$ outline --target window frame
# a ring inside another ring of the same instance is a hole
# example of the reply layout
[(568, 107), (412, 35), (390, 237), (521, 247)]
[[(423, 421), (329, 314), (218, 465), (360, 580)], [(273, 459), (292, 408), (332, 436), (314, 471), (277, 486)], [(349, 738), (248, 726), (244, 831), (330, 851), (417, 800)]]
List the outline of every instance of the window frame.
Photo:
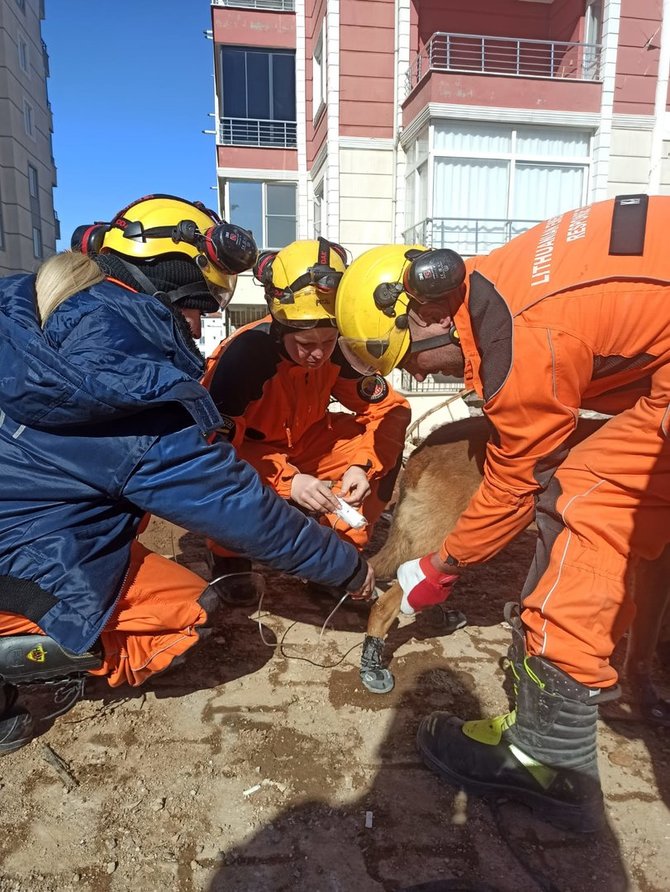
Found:
[(23, 102), (23, 109), (24, 129), (27, 136), (33, 140), (36, 140), (35, 109), (33, 105), (24, 97)]
[[(29, 197), (35, 200), (39, 207), (39, 173), (36, 167), (28, 161), (28, 189)], [(33, 179), (34, 181), (34, 192), (33, 189)], [(31, 175), (34, 174), (34, 177)]]
[[(297, 105), (295, 92), (296, 76), (296, 51), (291, 49), (220, 44), (219, 62), (220, 68), (220, 96), (221, 118), (238, 118), (242, 120), (265, 120), (297, 123)], [(268, 99), (269, 113), (267, 118), (260, 118), (249, 114), (249, 92), (247, 55), (251, 54), (268, 56)], [(226, 81), (224, 75), (224, 57), (226, 53), (245, 53), (244, 70), (245, 112), (244, 116), (232, 115), (226, 110)], [(293, 118), (288, 118), (275, 117), (275, 108), (274, 79), (272, 61), (273, 56), (291, 57), (293, 64), (293, 82), (294, 86), (293, 107)]]
[[(325, 200), (326, 196), (325, 183), (325, 176), (313, 184), (313, 228), (314, 238), (325, 237), (325, 226), (327, 218), (325, 213), (326, 205)], [(317, 207), (318, 209), (318, 221), (319, 225), (317, 227)]]
[(312, 99), (313, 123), (320, 116), (327, 103), (327, 54), (326, 31), (326, 22), (325, 16), (317, 40), (314, 46), (312, 61)]
[(20, 30), (17, 37), (17, 52), (19, 68), (25, 74), (29, 76), (30, 74), (30, 45)]
[(33, 256), (36, 259), (43, 259), (43, 253), (44, 249), (41, 228), (33, 225), (32, 230)]
[[(231, 210), (231, 203), (230, 188), (232, 183), (256, 183), (261, 185), (261, 203), (260, 212), (262, 233), (253, 233), (254, 237), (260, 250), (279, 250), (286, 245), (272, 245), (268, 243), (268, 218), (282, 218), (294, 220), (294, 233), (292, 239), (287, 244), (296, 239), (298, 231), (298, 197), (297, 192), (298, 184), (296, 180), (275, 179), (263, 180), (257, 178), (232, 177), (225, 179), (224, 190), (224, 211), (223, 215), (230, 223), (235, 223), (234, 215)], [(295, 215), (288, 215), (268, 214), (267, 188), (274, 185), (289, 186), (293, 187), (295, 199)]]

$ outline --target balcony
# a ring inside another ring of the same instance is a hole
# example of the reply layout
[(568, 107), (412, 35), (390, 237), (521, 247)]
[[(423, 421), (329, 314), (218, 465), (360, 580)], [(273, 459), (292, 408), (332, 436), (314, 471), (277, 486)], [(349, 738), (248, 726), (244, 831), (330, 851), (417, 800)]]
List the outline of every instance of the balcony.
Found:
[(511, 239), (536, 225), (540, 220), (477, 218), (426, 218), (403, 232), (405, 244), (418, 244), (434, 248), (450, 248), (465, 256), (484, 254), (507, 243)]
[(409, 394), (447, 394), (451, 393), (456, 394), (463, 390), (464, 385), (462, 379), (437, 373), (429, 375), (421, 382), (417, 381), (410, 373), (404, 370), (400, 370), (400, 380), (398, 385), (400, 390), (404, 393)]
[(460, 73), (504, 75), (514, 77), (559, 80), (578, 80), (597, 81), (600, 77), (601, 46), (596, 44), (535, 40), (466, 34), (437, 32), (432, 36), (423, 49), (414, 59), (407, 74), (407, 93), (411, 92), (430, 71), (436, 71)]
[(295, 0), (211, 0), (211, 5), (245, 9), (267, 10), (285, 12), (295, 12)]
[(218, 139), (220, 145), (274, 148), (297, 148), (297, 127), (296, 122), (261, 119), (253, 119), (225, 117), (220, 120), (219, 126)]

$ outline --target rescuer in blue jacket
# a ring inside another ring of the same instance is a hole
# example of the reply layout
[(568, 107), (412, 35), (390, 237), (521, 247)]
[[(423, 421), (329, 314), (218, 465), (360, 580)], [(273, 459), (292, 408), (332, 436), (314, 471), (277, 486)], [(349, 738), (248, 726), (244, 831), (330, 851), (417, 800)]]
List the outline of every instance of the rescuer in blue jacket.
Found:
[(33, 730), (31, 714), (16, 704), (16, 682), (34, 682), (85, 672), (106, 676), (111, 685), (137, 684), (166, 667), (199, 640), (217, 598), (200, 577), (139, 545), (135, 537), (142, 517), (148, 512), (211, 538), (250, 558), (316, 582), (343, 587), (361, 598), (372, 595), (374, 574), (354, 547), (304, 515), (269, 489), (223, 438), (208, 442), (222, 421), (207, 391), (199, 384), (203, 363), (182, 314), (209, 312), (230, 301), (237, 273), (252, 267), (257, 249), (249, 233), (224, 222), (202, 206), (159, 194), (141, 199), (119, 212), (111, 223), (79, 228), (73, 237), (77, 250), (53, 256), (34, 275), (20, 275), (0, 280), (0, 619), (0, 680), (4, 680), (4, 705), (0, 697), (0, 755), (28, 742)]

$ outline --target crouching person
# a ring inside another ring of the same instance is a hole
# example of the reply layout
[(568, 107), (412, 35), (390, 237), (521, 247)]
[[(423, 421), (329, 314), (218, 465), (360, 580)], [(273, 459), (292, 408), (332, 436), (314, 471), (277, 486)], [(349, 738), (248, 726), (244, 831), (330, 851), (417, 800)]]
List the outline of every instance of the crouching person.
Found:
[(111, 223), (85, 227), (76, 233), (76, 251), (50, 257), (36, 275), (17, 275), (0, 281), (1, 394), (0, 399), (0, 651), (0, 755), (28, 743), (34, 730), (33, 717), (17, 703), (17, 685), (97, 674), (106, 677), (110, 685), (138, 685), (169, 666), (201, 638), (218, 598), (197, 575), (143, 548), (135, 538), (142, 517), (147, 511), (221, 543), (258, 561), (317, 582), (342, 586), (356, 596), (369, 597), (375, 576), (355, 548), (278, 498), (222, 437), (209, 441), (222, 420), (201, 383), (202, 361), (185, 320), (227, 304), (234, 290), (236, 273), (251, 267), (256, 257), (256, 246), (248, 232), (227, 224), (202, 206), (164, 195), (143, 198), (118, 213)]
[[(280, 251), (261, 253), (253, 273), (263, 287), (270, 315), (235, 332), (213, 355), (204, 380), (224, 421), (224, 431), (241, 456), (256, 468), (262, 479), (281, 496), (334, 528), (340, 537), (362, 550), (368, 542), (375, 524), (392, 495), (410, 416), (409, 404), (379, 375), (360, 375), (340, 352), (335, 317), (335, 295), (347, 262), (343, 247), (321, 239), (294, 242)], [(210, 541), (214, 577), (233, 573), (229, 585), (223, 580), (221, 595), (228, 603), (247, 604), (254, 598), (253, 586), (244, 584), (243, 572), (251, 570), (250, 563), (215, 541)], [(337, 515), (338, 496), (361, 512), (367, 523), (355, 529)], [(328, 411), (334, 400), (350, 412)]]

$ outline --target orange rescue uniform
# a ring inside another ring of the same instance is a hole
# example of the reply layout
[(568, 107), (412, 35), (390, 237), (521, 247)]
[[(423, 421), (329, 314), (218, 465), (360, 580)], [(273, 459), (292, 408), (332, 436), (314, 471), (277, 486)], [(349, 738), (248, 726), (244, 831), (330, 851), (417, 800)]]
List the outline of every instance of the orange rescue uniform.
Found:
[[(482, 484), (442, 546), (441, 558), (463, 565), (485, 561), (500, 550), (536, 516), (539, 533), (537, 553), (522, 596), (527, 652), (547, 658), (586, 686), (610, 686), (618, 677), (608, 661), (616, 643), (632, 621), (634, 606), (626, 585), (626, 570), (631, 557), (655, 558), (670, 540), (670, 249), (670, 197), (623, 196), (566, 213), (543, 223), (486, 256), (467, 260), (467, 294), (455, 317), (466, 361), (466, 383), (484, 397), (484, 410), (493, 427)], [(575, 428), (580, 407), (615, 416), (599, 430), (569, 451), (565, 443)]]
[[(365, 468), (372, 489), (360, 509), (369, 525), (354, 531), (332, 514), (321, 516), (320, 521), (335, 528), (340, 536), (361, 548), (367, 543), (374, 525), (390, 498), (399, 468), (410, 411), (408, 402), (391, 388), (382, 376), (363, 377), (354, 371), (337, 348), (330, 359), (317, 369), (307, 369), (293, 362), (283, 351), (280, 331), (270, 316), (240, 329), (220, 345), (209, 360), (203, 383), (209, 390), (224, 420), (224, 429), (239, 455), (256, 469), (263, 480), (285, 499), (289, 499), (293, 477), (300, 472), (337, 483), (349, 467), (356, 465)], [(354, 414), (328, 411), (329, 403), (336, 401)], [(213, 551), (223, 555), (231, 553), (214, 543), (208, 542)]]
[[(201, 596), (208, 585), (203, 579), (179, 564), (149, 550), (136, 540), (131, 546), (131, 559), (121, 597), (100, 636), (103, 663), (99, 669), (89, 670), (90, 675), (104, 676), (111, 687), (123, 685), (139, 686), (151, 676), (167, 669), (209, 631), (205, 599)], [(42, 629), (25, 617), (18, 614), (0, 611), (1, 635), (44, 634)], [(210, 597), (209, 601), (214, 607), (216, 597)]]

